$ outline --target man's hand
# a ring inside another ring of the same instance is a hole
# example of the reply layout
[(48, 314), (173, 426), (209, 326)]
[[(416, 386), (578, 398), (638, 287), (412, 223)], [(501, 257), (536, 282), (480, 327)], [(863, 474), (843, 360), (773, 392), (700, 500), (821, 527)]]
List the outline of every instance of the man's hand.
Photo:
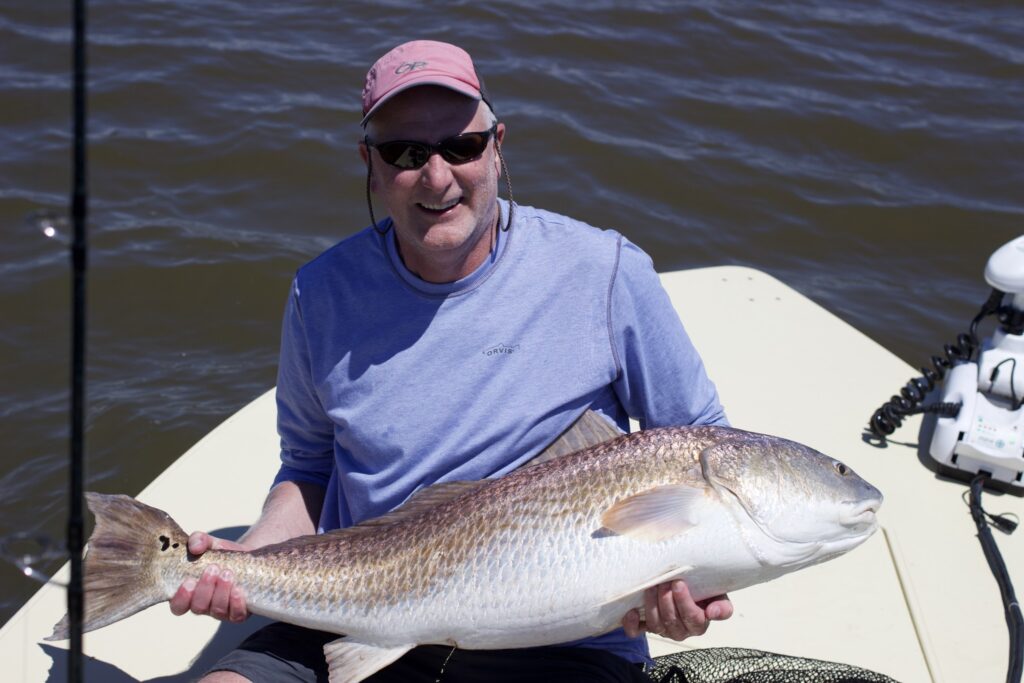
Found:
[[(190, 611), (196, 614), (207, 614), (221, 621), (241, 622), (249, 617), (243, 590), (233, 584), (233, 576), (230, 570), (222, 569), (214, 564), (206, 568), (199, 581), (189, 578), (184, 581), (170, 601), (170, 608), (173, 614), (180, 615)], [(190, 535), (188, 542), (188, 551), (194, 555), (200, 555), (209, 550), (249, 550), (247, 546), (223, 539), (217, 538), (203, 532), (195, 532)]]
[(707, 631), (710, 621), (727, 619), (732, 616), (733, 606), (728, 597), (723, 595), (699, 601), (693, 600), (685, 583), (680, 579), (671, 582), (660, 584), (646, 590), (644, 594), (644, 619), (641, 621), (639, 609), (634, 609), (627, 613), (622, 622), (625, 632), (631, 637), (635, 637), (646, 631), (679, 641), (691, 636), (703, 635)]
[[(194, 555), (200, 555), (210, 550), (232, 550), (247, 551), (302, 535), (315, 533), (326, 490), (323, 486), (305, 482), (283, 481), (273, 487), (265, 500), (260, 518), (235, 542), (214, 537), (202, 532), (194, 532), (188, 539), (188, 551)], [(210, 565), (198, 581), (186, 578), (170, 601), (171, 611), (178, 616), (190, 611), (196, 614), (206, 614), (220, 620), (238, 622), (245, 620), (249, 615), (243, 591), (233, 583), (234, 578), (230, 571)]]

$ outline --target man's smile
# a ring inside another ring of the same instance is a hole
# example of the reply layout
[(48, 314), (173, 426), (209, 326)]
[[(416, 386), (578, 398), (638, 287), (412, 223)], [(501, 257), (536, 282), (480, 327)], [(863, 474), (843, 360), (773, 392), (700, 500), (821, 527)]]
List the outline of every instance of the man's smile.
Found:
[(431, 213), (438, 214), (446, 212), (452, 209), (461, 202), (461, 197), (444, 202), (433, 203), (423, 202), (417, 203), (418, 207)]

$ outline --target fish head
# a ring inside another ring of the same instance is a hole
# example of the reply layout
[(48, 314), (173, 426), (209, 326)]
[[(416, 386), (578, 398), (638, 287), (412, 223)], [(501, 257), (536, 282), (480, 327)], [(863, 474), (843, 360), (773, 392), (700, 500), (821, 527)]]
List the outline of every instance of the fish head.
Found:
[(819, 561), (848, 551), (868, 538), (877, 528), (876, 514), (883, 500), (881, 492), (840, 461), (801, 444), (772, 436), (743, 432), (705, 449), (700, 456), (704, 477), (725, 502), (732, 505), (735, 515), (748, 518), (768, 541), (762, 544), (760, 555), (775, 554), (768, 561), (778, 564)]

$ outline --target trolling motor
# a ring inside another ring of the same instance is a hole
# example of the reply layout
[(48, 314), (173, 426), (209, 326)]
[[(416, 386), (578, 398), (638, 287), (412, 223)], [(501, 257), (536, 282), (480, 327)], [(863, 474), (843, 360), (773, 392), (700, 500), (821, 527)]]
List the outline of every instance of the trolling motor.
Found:
[[(944, 356), (932, 356), (932, 368), (922, 368), (922, 376), (911, 380), (872, 416), (869, 429), (880, 439), (892, 434), (906, 415), (925, 412), (937, 413), (937, 418), (929, 453), (939, 464), (965, 474), (987, 473), (992, 480), (1024, 494), (1024, 235), (1000, 247), (989, 259), (983, 275), (993, 291), (972, 322), (968, 333), (959, 335), (956, 343), (944, 346)], [(990, 338), (979, 344), (976, 326), (990, 314), (998, 318), (999, 326)], [(945, 378), (945, 382), (939, 402), (921, 407), (924, 399)]]
[[(1011, 513), (991, 515), (981, 505), (982, 488), (988, 486), (1024, 495), (1024, 304), (1024, 235), (1000, 247), (989, 259), (983, 275), (993, 291), (972, 322), (968, 333), (959, 335), (955, 344), (946, 344), (943, 356), (931, 356), (932, 368), (922, 367), (922, 376), (912, 379), (873, 415), (869, 424), (871, 432), (882, 441), (895, 431), (906, 415), (928, 412), (938, 415), (928, 452), (949, 475), (970, 479), (970, 510), (986, 560), (999, 587), (1010, 641), (1006, 683), (1020, 683), (1024, 669), (1024, 618), (1008, 570), (989, 527), (1011, 534), (1019, 524)], [(1000, 324), (992, 336), (979, 345), (976, 326), (989, 315), (996, 316)], [(939, 402), (922, 406), (923, 399), (945, 378), (945, 384)]]
[(938, 418), (930, 447), (930, 454), (936, 461), (951, 467), (973, 473), (986, 470), (994, 480), (1024, 488), (1024, 344), (1024, 235), (1004, 245), (991, 256), (986, 266), (984, 276), (1001, 300), (1009, 298), (1009, 303), (996, 309), (1001, 324), (982, 346), (977, 362), (965, 362), (952, 367), (944, 387), (941, 402), (962, 404), (956, 416)]

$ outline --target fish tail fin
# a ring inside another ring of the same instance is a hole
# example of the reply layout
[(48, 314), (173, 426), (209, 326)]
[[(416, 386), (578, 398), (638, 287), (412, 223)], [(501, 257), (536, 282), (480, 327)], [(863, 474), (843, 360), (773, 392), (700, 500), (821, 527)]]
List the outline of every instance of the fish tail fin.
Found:
[[(167, 514), (124, 495), (107, 495), (89, 492), (85, 494), (88, 506), (97, 520), (84, 559), (84, 609), (83, 632), (92, 631), (120, 620), (171, 597), (161, 579), (161, 565), (180, 562), (183, 552), (187, 552), (187, 535)], [(63, 640), (69, 638), (69, 621), (66, 615), (55, 627), (48, 641)]]

